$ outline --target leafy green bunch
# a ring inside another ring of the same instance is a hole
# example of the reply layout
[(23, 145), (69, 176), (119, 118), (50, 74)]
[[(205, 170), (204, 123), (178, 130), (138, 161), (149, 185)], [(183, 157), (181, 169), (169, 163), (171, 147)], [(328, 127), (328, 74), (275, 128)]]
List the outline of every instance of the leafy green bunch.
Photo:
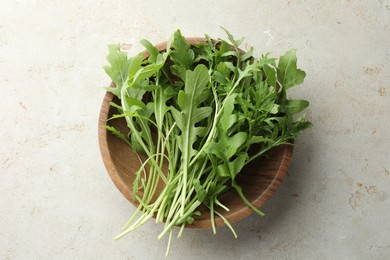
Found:
[[(105, 70), (115, 84), (115, 88), (106, 88), (120, 99), (120, 104), (111, 103), (119, 112), (112, 118), (125, 118), (129, 131), (125, 135), (107, 124), (107, 129), (129, 144), (136, 153), (146, 155), (146, 159), (141, 161), (141, 167), (134, 173), (136, 177), (133, 186), (133, 198), (139, 202), (139, 206), (133, 216), (116, 238), (121, 237), (144, 224), (148, 219), (155, 217), (157, 222), (164, 222), (165, 226), (158, 239), (169, 233), (168, 249), (171, 241), (173, 226), (181, 226), (179, 237), (187, 224), (191, 224), (199, 213), (198, 207), (202, 204), (210, 210), (211, 222), (215, 233), (215, 215), (220, 216), (236, 237), (236, 233), (220, 211), (229, 209), (219, 201), (219, 196), (229, 190), (234, 189), (248, 207), (259, 214), (264, 215), (245, 196), (235, 179), (245, 165), (279, 145), (291, 143), (300, 131), (312, 125), (302, 116), (296, 119), (294, 115), (304, 110), (310, 103), (305, 100), (291, 100), (287, 98), (286, 90), (302, 83), (305, 77), (305, 72), (297, 68), (297, 60), (294, 48), (278, 59), (264, 55), (259, 58), (253, 58), (253, 48), (245, 53), (238, 48), (244, 39), (237, 40), (226, 30), (229, 42), (222, 39), (213, 40), (206, 34), (204, 42), (193, 45), (188, 44), (178, 29), (167, 45), (167, 49), (161, 52), (145, 39), (141, 42), (149, 54), (148, 59), (142, 54), (130, 58), (115, 45), (110, 45), (107, 58), (110, 64)], [(156, 189), (162, 181), (164, 187), (155, 199)], [(162, 170), (164, 165), (168, 166), (166, 171)]]

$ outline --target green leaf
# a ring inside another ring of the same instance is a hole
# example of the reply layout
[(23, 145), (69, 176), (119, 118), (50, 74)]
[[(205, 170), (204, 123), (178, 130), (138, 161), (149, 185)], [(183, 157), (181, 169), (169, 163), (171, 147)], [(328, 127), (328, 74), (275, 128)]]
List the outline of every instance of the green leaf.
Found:
[(129, 141), (127, 137), (122, 133), (114, 127), (109, 125), (105, 125), (104, 127), (112, 134), (118, 137), (128, 143), (129, 143)]
[(299, 126), (296, 128), (298, 132), (299, 132), (306, 129), (313, 127), (313, 124), (311, 122), (307, 121), (302, 121), (304, 122), (299, 122)]
[(184, 160), (189, 162), (189, 160), (196, 154), (196, 150), (192, 146), (197, 139), (197, 137), (200, 133), (195, 125), (195, 124), (208, 117), (212, 111), (212, 107), (198, 107), (202, 101), (202, 94), (209, 82), (209, 76), (207, 68), (203, 65), (198, 65), (193, 71), (189, 70), (186, 73), (185, 88), (179, 92), (177, 101), (180, 111), (173, 107), (171, 107), (172, 114), (181, 132), (178, 138), (179, 143), (178, 144), (181, 151), (182, 151)]
[(230, 171), (226, 163), (224, 163), (220, 165), (219, 164), (216, 171), (218, 175), (219, 176), (223, 178), (225, 177), (229, 177), (231, 176)]
[(236, 176), (242, 169), (245, 165), (245, 163), (248, 157), (246, 153), (245, 153), (238, 155), (236, 159), (231, 162), (229, 161), (228, 160), (217, 166), (217, 173), (221, 178), (228, 177), (232, 178), (234, 180)]
[(239, 75), (239, 81), (244, 78), (249, 76), (253, 76), (253, 73), (260, 70), (258, 66), (258, 64), (254, 63), (250, 64), (246, 64), (244, 70), (238, 69)]
[(140, 81), (146, 79), (155, 75), (164, 65), (168, 56), (165, 56), (161, 61), (147, 65), (142, 67), (141, 64), (142, 62), (141, 57), (139, 54), (133, 62), (134, 63), (135, 61), (136, 65), (133, 66), (133, 64), (130, 66), (129, 71), (129, 77), (135, 72), (133, 77), (132, 78), (132, 85), (135, 84)]
[(248, 138), (247, 144), (248, 146), (253, 144), (260, 143), (273, 143), (274, 141), (273, 139), (262, 136), (252, 136), (249, 140)]
[(224, 74), (220, 73), (222, 72), (216, 71), (215, 71), (214, 75), (215, 81), (223, 85), (227, 85), (228, 83), (228, 81)]
[(186, 43), (185, 39), (182, 35), (179, 29), (174, 34), (174, 39), (173, 43), (174, 49), (171, 53), (171, 57), (175, 64), (182, 66), (185, 70), (191, 69), (190, 68), (193, 63), (194, 57), (194, 52), (191, 48), (190, 44)]
[(122, 114), (115, 114), (110, 117), (107, 121), (109, 121), (115, 119), (122, 118), (126, 116), (123, 112)]
[(113, 102), (108, 103), (111, 104), (109, 105), (115, 108), (120, 112), (124, 111), (123, 110), (121, 106)]
[(149, 59), (151, 62), (156, 63), (159, 52), (157, 48), (154, 46), (148, 41), (144, 39), (143, 38), (140, 42), (146, 49), (149, 53), (150, 54)]
[(113, 87), (109, 86), (111, 87), (104, 87), (104, 88), (106, 91), (111, 93), (118, 97), (120, 96), (120, 91), (117, 87)]
[(244, 41), (244, 37), (240, 38), (242, 39), (236, 40), (235, 40), (232, 34), (224, 28), (222, 27), (220, 27), (224, 30), (228, 37), (229, 41), (233, 44), (236, 49), (238, 49), (238, 48), (242, 43)]
[(254, 49), (252, 46), (246, 53), (241, 56), (241, 60), (244, 61), (248, 59), (252, 58)]
[(166, 53), (169, 54), (170, 54), (172, 46), (174, 39), (174, 35), (171, 35), (168, 40), (167, 42), (166, 49)]
[(277, 72), (275, 68), (276, 67), (271, 66), (267, 64), (263, 66), (263, 69), (266, 76), (266, 80), (268, 84), (269, 85), (274, 87), (276, 86), (276, 82)]
[(186, 223), (191, 224), (194, 222), (194, 218), (190, 216), (188, 218), (187, 216)]
[(283, 88), (288, 89), (295, 86), (300, 84), (303, 83), (304, 79), (306, 75), (305, 72), (297, 68), (297, 64), (296, 51), (295, 49), (291, 49), (282, 56), (280, 57), (278, 66), (277, 71), (278, 76), (278, 80), (281, 84)]
[(120, 88), (123, 84), (126, 81), (128, 72), (128, 68), (131, 62), (132, 61), (127, 59), (127, 53), (125, 52), (120, 51), (119, 45), (114, 44), (116, 45), (108, 45), (109, 53), (106, 58), (109, 62), (111, 66), (104, 66), (105, 71), (110, 77), (117, 87)]
[(173, 74), (177, 76), (183, 80), (184, 81), (185, 81), (186, 73), (186, 68), (182, 66), (178, 65), (173, 65), (169, 67), (171, 68), (170, 69), (172, 73)]
[(239, 149), (246, 141), (248, 136), (246, 132), (241, 132), (237, 133), (231, 137), (228, 137), (225, 133), (225, 136), (222, 131), (219, 131), (218, 140), (215, 140), (207, 147), (206, 152), (210, 154), (213, 154), (219, 158), (225, 161), (227, 161), (236, 154)]
[(129, 107), (136, 106), (140, 108), (141, 109), (145, 109), (146, 107), (146, 106), (141, 100), (131, 97), (126, 97), (126, 102), (128, 103)]
[(237, 52), (235, 51), (229, 51), (224, 53), (220, 56), (224, 57), (235, 56), (236, 57), (237, 56)]
[(196, 178), (193, 182), (194, 187), (197, 195), (198, 200), (201, 202), (203, 202), (206, 196), (206, 191), (202, 185), (201, 185), (199, 180), (197, 179)]
[(222, 62), (221, 61), (220, 57), (236, 56), (237, 58), (237, 52), (231, 50), (231, 46), (225, 41), (223, 40), (221, 40), (217, 42), (216, 41), (215, 46), (218, 46), (219, 44), (219, 47), (215, 47), (215, 54), (214, 52), (216, 63)]
[(235, 179), (235, 178), (240, 171), (242, 170), (245, 165), (246, 160), (247, 158), (247, 154), (242, 154), (238, 156), (233, 162), (229, 163), (229, 167), (232, 180), (233, 179)]
[(226, 138), (225, 149), (225, 153), (227, 158), (230, 158), (236, 154), (236, 153), (239, 149), (239, 147), (243, 145), (247, 139), (248, 134), (245, 132), (240, 132), (230, 137)]
[[(215, 185), (215, 187), (214, 187), (208, 191), (207, 197), (211, 198), (212, 199), (216, 199), (216, 197), (222, 193), (227, 190), (227, 186), (225, 185)], [(223, 179), (222, 180), (226, 179), (226, 177), (230, 177), (231, 176), (226, 176), (221, 178)]]
[(234, 156), (242, 145), (246, 142), (248, 134), (245, 132), (239, 132), (229, 137), (228, 130), (236, 123), (238, 119), (237, 114), (234, 113), (234, 105), (236, 97), (236, 94), (232, 94), (227, 98), (225, 100), (225, 104), (219, 121), (217, 125), (217, 130), (218, 134), (216, 139), (214, 139), (206, 150), (206, 152), (210, 153), (215, 155), (226, 162), (233, 156)]
[(235, 72), (237, 69), (233, 64), (232, 62), (224, 62), (225, 66), (231, 70), (231, 71)]
[(197, 210), (193, 212), (193, 215), (196, 216), (201, 216), (201, 212), (198, 210)]
[(142, 68), (143, 55), (141, 54), (138, 55), (130, 59), (131, 62), (128, 68), (128, 77), (129, 79), (133, 79), (134, 75)]
[(165, 95), (169, 96), (170, 97), (176, 96), (177, 94), (177, 89), (176, 91), (175, 87), (171, 86), (167, 86), (164, 90)]
[(156, 90), (155, 95), (155, 112), (154, 110), (156, 121), (157, 126), (161, 129), (163, 128), (164, 118), (169, 109), (167, 102), (172, 96), (169, 89), (173, 87), (161, 86), (160, 88)]
[(225, 133), (224, 134), (226, 135), (231, 126), (237, 121), (237, 116), (234, 112), (233, 114), (235, 100), (237, 95), (238, 94), (233, 94), (226, 98), (225, 101), (225, 105), (218, 126), (220, 131)]
[(302, 115), (301, 117), (296, 120), (296, 122), (293, 122), (290, 130), (292, 133), (293, 138), (301, 131), (306, 130), (304, 129), (311, 128), (313, 126), (311, 122), (306, 121), (305, 116), (306, 115)]
[(136, 74), (134, 75), (133, 82), (136, 82), (146, 78), (148, 78), (156, 74), (157, 71), (160, 67), (155, 64), (151, 64), (146, 66), (138, 70)]
[(273, 105), (270, 111), (271, 114), (277, 114), (279, 111), (279, 107), (281, 107), (277, 104), (273, 104)]
[(309, 102), (306, 100), (287, 100), (287, 102), (281, 107), (281, 111), (284, 112), (288, 113), (292, 115), (296, 114), (302, 111), (309, 106)]

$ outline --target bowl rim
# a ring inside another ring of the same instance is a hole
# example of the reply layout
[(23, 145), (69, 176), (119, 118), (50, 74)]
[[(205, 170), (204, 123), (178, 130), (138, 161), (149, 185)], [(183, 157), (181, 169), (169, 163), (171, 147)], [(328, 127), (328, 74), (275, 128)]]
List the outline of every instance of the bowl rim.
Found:
[[(110, 108), (110, 102), (114, 100), (114, 95), (110, 92), (107, 91), (104, 96), (100, 110), (98, 125), (98, 138), (101, 155), (106, 169), (112, 181), (125, 198), (135, 206), (137, 206), (137, 202), (133, 200), (132, 195), (131, 197), (132, 192), (124, 182), (117, 171), (111, 157), (108, 144), (107, 135), (109, 134), (107, 130), (104, 126), (107, 122)], [(285, 177), (291, 162), (293, 151), (293, 145), (279, 145), (283, 150), (282, 158), (277, 172), (268, 186), (255, 200), (251, 201), (255, 207), (259, 208), (265, 204), (273, 194), (280, 186)], [(254, 213), (254, 211), (245, 205), (239, 210), (235, 211), (227, 216), (225, 216), (229, 223), (234, 223)], [(195, 221), (190, 225), (186, 225), (186, 227), (199, 228), (212, 228), (210, 219), (200, 219)], [(206, 38), (198, 37), (185, 37), (186, 42), (192, 45), (208, 42)], [(167, 45), (166, 41), (153, 45), (160, 51), (165, 50)], [(224, 222), (219, 217), (215, 217), (215, 225), (218, 227), (225, 226)], [(149, 54), (147, 51), (143, 51), (144, 58), (148, 58)], [(110, 86), (114, 86), (113, 82)]]

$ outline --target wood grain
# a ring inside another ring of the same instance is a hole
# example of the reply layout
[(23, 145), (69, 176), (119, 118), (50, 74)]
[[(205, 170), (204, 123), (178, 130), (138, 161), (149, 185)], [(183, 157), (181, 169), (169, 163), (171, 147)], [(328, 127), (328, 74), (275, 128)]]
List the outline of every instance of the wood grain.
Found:
[[(109, 118), (114, 114), (116, 109), (109, 105), (110, 102), (119, 103), (119, 100), (110, 93), (107, 92), (102, 103), (99, 119), (98, 132), (99, 143), (102, 157), (107, 171), (115, 185), (124, 196), (134, 205), (138, 207), (138, 203), (132, 199), (132, 184), (135, 178), (134, 173), (140, 166), (139, 160), (128, 144), (118, 138), (107, 132), (104, 126)], [(243, 169), (237, 180), (249, 201), (251, 201), (258, 209), (268, 200), (279, 187), (287, 172), (291, 159), (293, 151), (293, 145), (283, 145), (273, 149), (269, 152), (267, 157), (260, 158), (252, 162)], [(230, 209), (229, 213), (220, 208), (219, 211), (231, 224), (253, 213), (253, 211), (244, 204), (233, 189), (220, 197), (220, 201)], [(187, 226), (189, 227), (200, 228), (211, 228), (210, 216), (207, 208), (199, 207), (202, 215), (196, 218), (193, 224)], [(128, 131), (125, 120), (123, 119), (109, 120), (109, 124), (126, 134)], [(187, 42), (194, 44), (207, 41), (203, 38), (186, 38)], [(215, 222), (217, 227), (225, 225), (220, 217), (216, 217)], [(161, 51), (166, 49), (166, 42), (155, 45)], [(156, 197), (163, 187), (160, 184), (155, 197)], [(144, 58), (148, 57), (148, 53), (144, 52)]]

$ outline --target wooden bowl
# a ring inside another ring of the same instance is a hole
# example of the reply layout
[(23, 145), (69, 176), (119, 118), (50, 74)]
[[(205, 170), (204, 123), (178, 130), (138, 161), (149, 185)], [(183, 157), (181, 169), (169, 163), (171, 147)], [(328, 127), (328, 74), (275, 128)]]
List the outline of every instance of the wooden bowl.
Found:
[[(135, 178), (134, 172), (140, 167), (140, 163), (132, 149), (123, 141), (109, 133), (104, 127), (107, 123), (107, 119), (117, 112), (116, 109), (110, 106), (110, 102), (120, 103), (118, 98), (107, 92), (102, 103), (99, 119), (98, 131), (99, 143), (102, 156), (105, 166), (113, 182), (123, 195), (134, 205), (138, 207), (138, 203), (132, 199), (132, 184)], [(291, 160), (293, 149), (293, 145), (282, 145), (271, 150), (266, 157), (263, 157), (253, 161), (244, 168), (237, 178), (237, 182), (241, 186), (245, 196), (259, 209), (272, 195), (280, 185), (286, 174)], [(219, 197), (220, 201), (231, 210), (228, 212), (222, 209), (217, 210), (231, 223), (235, 222), (253, 213), (251, 209), (247, 207), (233, 189)], [(192, 225), (186, 225), (189, 227), (204, 228), (211, 228), (210, 214), (207, 208), (200, 206), (201, 216), (197, 217)], [(125, 119), (120, 119), (110, 120), (109, 124), (126, 134), (128, 131)], [(205, 38), (186, 38), (187, 42), (194, 44), (205, 42)], [(216, 215), (215, 222), (216, 226), (223, 226), (224, 224), (221, 218)], [(166, 50), (166, 43), (162, 43), (155, 46), (161, 51)], [(162, 187), (157, 190), (158, 194)], [(149, 56), (145, 53), (145, 58)]]

